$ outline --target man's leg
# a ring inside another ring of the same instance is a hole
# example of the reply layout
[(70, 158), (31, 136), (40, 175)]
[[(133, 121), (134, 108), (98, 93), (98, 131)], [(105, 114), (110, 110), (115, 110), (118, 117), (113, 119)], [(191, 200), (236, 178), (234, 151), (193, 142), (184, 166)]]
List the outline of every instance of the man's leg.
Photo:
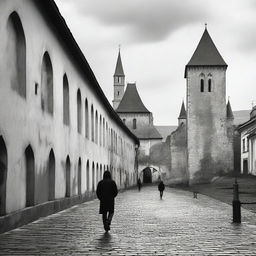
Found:
[(109, 212), (108, 216), (108, 220), (107, 218), (108, 221), (108, 224), (111, 225), (111, 223), (114, 213)]
[(107, 212), (105, 212), (102, 214), (102, 218), (105, 231), (108, 231), (109, 229), (107, 221)]

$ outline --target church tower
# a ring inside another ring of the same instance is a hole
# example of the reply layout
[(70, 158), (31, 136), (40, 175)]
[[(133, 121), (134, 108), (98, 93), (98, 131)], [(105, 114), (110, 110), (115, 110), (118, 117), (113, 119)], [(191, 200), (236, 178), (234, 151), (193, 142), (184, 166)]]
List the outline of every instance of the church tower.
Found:
[(116, 110), (120, 103), (124, 94), (125, 82), (125, 77), (123, 69), (121, 57), (120, 52), (120, 48), (119, 50), (115, 72), (113, 77), (114, 79), (114, 98), (112, 102), (113, 102), (113, 108)]
[(228, 138), (228, 134), (226, 99), (226, 73), (227, 65), (217, 49), (206, 28), (197, 47), (192, 57), (185, 68), (185, 77), (187, 81), (187, 161), (187, 165), (190, 183), (207, 182), (212, 178), (219, 173), (227, 172), (233, 169), (233, 148), (232, 141)]

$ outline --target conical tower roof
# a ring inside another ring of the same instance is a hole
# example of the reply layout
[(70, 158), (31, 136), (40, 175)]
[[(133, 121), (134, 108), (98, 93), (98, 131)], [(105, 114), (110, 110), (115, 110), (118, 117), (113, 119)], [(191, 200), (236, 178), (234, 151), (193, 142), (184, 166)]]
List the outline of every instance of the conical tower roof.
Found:
[(190, 67), (216, 66), (220, 66), (227, 67), (226, 63), (220, 54), (209, 34), (206, 28), (194, 53), (186, 66), (185, 71), (185, 79), (187, 75), (187, 68)]
[(226, 106), (226, 111), (227, 119), (234, 119), (234, 117), (230, 102), (228, 99), (227, 108)]
[(150, 113), (150, 112), (144, 105), (138, 93), (135, 83), (128, 83), (127, 86), (126, 90), (122, 99), (117, 109), (116, 108), (116, 112), (121, 113)]
[(179, 117), (177, 118), (180, 119), (186, 119), (187, 116), (185, 108), (184, 102), (183, 100), (182, 104)]
[(120, 49), (118, 55), (116, 66), (116, 67), (115, 71), (114, 76), (125, 76), (124, 73), (122, 63), (120, 52)]

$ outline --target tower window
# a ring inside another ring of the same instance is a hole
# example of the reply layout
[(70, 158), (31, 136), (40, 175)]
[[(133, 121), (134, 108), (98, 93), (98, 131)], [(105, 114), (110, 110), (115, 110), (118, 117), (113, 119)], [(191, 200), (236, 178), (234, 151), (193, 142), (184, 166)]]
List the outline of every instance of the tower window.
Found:
[(203, 92), (204, 92), (204, 80), (202, 78), (200, 81), (200, 91)]
[(209, 79), (208, 82), (208, 91), (211, 92), (212, 90), (212, 86), (211, 79)]
[(126, 119), (123, 119), (123, 123), (127, 122), (126, 121)]
[(136, 129), (136, 119), (133, 119), (133, 129)]
[(119, 95), (119, 90), (117, 93), (118, 97)]

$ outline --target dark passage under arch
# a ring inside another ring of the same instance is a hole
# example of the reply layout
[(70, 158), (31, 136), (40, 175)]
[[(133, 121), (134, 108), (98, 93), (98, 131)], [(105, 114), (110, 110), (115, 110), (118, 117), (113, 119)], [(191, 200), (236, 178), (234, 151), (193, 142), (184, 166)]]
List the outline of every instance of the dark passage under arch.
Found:
[(142, 171), (143, 173), (143, 183), (152, 183), (152, 173), (150, 168), (148, 167), (147, 167)]

